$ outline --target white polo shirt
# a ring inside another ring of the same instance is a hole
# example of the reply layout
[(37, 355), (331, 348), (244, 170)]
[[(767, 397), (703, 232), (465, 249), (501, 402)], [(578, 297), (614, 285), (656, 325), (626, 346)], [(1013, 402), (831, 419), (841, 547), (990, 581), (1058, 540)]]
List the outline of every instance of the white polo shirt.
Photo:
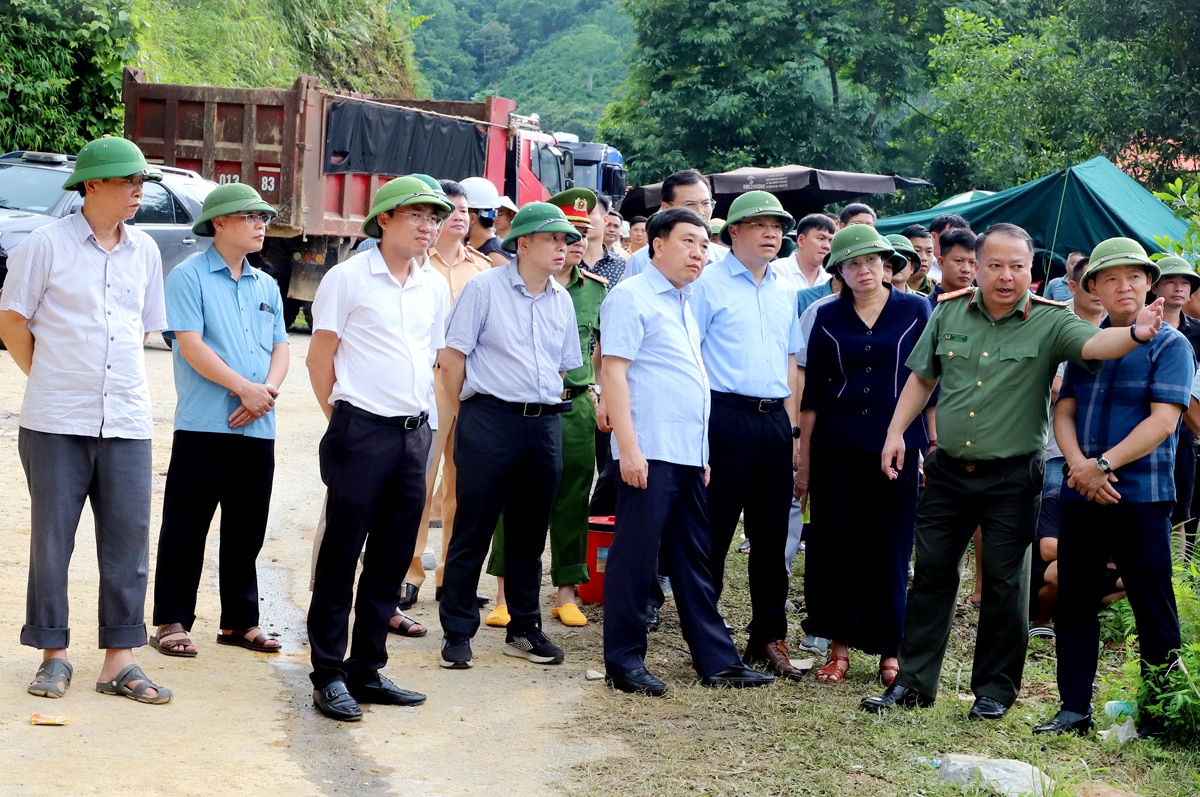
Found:
[(0, 310), (12, 310), (29, 319), (29, 328), (35, 339), (32, 366), (22, 405), (20, 426), (37, 432), (150, 440), (153, 430), (153, 417), (146, 375), (143, 346), (145, 333), (166, 328), (161, 257), (157, 245), (147, 234), (122, 223), (118, 244), (108, 253), (100, 245), (81, 211), (33, 231), (8, 257), (8, 274), (0, 300)]
[(335, 382), (329, 402), (344, 400), (361, 409), (386, 417), (411, 416), (434, 411), (432, 367), (438, 350), (445, 346), (445, 321), (449, 306), (449, 290), (443, 277), (425, 266), (413, 269), (403, 286), (390, 272), (377, 247), (354, 256), (331, 269), (320, 282), (313, 304), (314, 329), (335, 332), (340, 342), (334, 357)]

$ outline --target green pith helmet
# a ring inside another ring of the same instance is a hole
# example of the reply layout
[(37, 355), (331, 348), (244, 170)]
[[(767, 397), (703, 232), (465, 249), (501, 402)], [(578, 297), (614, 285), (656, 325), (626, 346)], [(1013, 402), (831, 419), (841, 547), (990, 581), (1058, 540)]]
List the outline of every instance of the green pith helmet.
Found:
[(908, 238), (900, 234), (892, 234), (885, 237), (892, 245), (896, 252), (890, 257), (893, 263), (892, 270), (896, 272), (901, 271), (909, 262), (913, 262), (915, 269), (920, 263), (919, 255)]
[(1123, 237), (1114, 237), (1101, 242), (1092, 251), (1087, 269), (1080, 283), (1084, 290), (1090, 294), (1090, 288), (1098, 273), (1108, 268), (1120, 266), (1140, 266), (1148, 272), (1152, 284), (1159, 278), (1160, 268), (1148, 256), (1141, 244), (1132, 239)]
[(780, 249), (776, 257), (779, 258), (785, 258), (794, 254), (798, 248), (796, 242), (791, 238), (785, 236), (782, 240)]
[(892, 244), (878, 232), (874, 226), (863, 224), (851, 224), (840, 230), (835, 234), (831, 242), (831, 250), (822, 262), (828, 272), (836, 274), (838, 266), (841, 262), (865, 255), (877, 253), (883, 255), (885, 262), (896, 251)]
[(1160, 270), (1159, 277), (1155, 280), (1155, 284), (1163, 278), (1171, 276), (1182, 276), (1186, 278), (1191, 286), (1193, 292), (1200, 290), (1200, 275), (1188, 261), (1181, 257), (1172, 255), (1154, 261)]
[(779, 218), (784, 226), (782, 232), (785, 236), (795, 224), (794, 218), (783, 207), (779, 200), (769, 192), (756, 190), (740, 195), (731, 204), (726, 223), (720, 231), (719, 240), (728, 247), (732, 243), (729, 234), (731, 226), (751, 218), (767, 216)]
[(581, 235), (557, 206), (544, 202), (532, 202), (526, 204), (513, 218), (509, 234), (502, 243), (502, 250), (511, 253), (517, 253), (517, 241), (520, 237), (532, 235), (536, 233), (564, 233), (567, 237), (567, 243), (573, 243), (581, 239)]
[(269, 204), (264, 201), (256, 190), (248, 184), (232, 183), (218, 187), (208, 194), (203, 204), (201, 216), (192, 228), (193, 233), (206, 237), (211, 237), (216, 233), (210, 221), (214, 218), (235, 213), (252, 212), (260, 212), (267, 213), (274, 217), (278, 215), (277, 211)]
[(710, 233), (712, 238), (718, 238), (722, 230), (723, 230), (727, 223), (725, 219), (714, 217), (709, 220)]
[(146, 180), (162, 181), (162, 173), (148, 164), (143, 154), (136, 144), (124, 138), (104, 137), (90, 142), (81, 149), (75, 162), (74, 170), (62, 186), (63, 190), (75, 189), (88, 180), (128, 177), (141, 174)]
[(426, 174), (420, 173), (414, 173), (407, 176), (418, 179), (425, 183), (433, 192), (444, 196), (444, 191), (438, 180)]
[(377, 216), (381, 213), (403, 206), (418, 204), (426, 204), (433, 207), (437, 216), (444, 220), (454, 209), (440, 189), (435, 193), (426, 182), (418, 177), (410, 175), (396, 178), (384, 184), (377, 192), (369, 214), (362, 226), (362, 233), (368, 237), (378, 239), (383, 235), (377, 221)]

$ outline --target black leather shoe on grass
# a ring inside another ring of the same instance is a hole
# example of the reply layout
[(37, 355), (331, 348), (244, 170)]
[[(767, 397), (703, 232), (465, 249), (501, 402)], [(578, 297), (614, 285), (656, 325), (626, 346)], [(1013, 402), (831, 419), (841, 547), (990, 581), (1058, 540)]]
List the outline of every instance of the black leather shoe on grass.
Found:
[(325, 716), (335, 720), (347, 722), (358, 721), (362, 719), (362, 711), (358, 703), (349, 692), (344, 681), (334, 681), (322, 689), (314, 689), (313, 696), (313, 703)]
[(860, 706), (863, 710), (873, 713), (880, 713), (896, 708), (910, 709), (915, 708), (926, 708), (933, 705), (934, 699), (902, 685), (893, 683), (880, 697), (869, 697), (862, 700)]
[(998, 720), (1003, 718), (1007, 712), (1007, 708), (998, 701), (990, 697), (984, 696), (978, 696), (968, 714), (968, 720)]
[(1061, 710), (1048, 722), (1032, 730), (1037, 734), (1054, 734), (1058, 735), (1072, 733), (1082, 736), (1086, 735), (1095, 727), (1092, 713), (1084, 714)]
[(663, 696), (667, 690), (667, 685), (648, 671), (644, 666), (622, 674), (609, 674), (605, 676), (605, 683), (617, 690), (629, 693), (643, 694), (655, 697)]
[(741, 663), (730, 666), (713, 675), (700, 678), (701, 686), (709, 687), (748, 688), (766, 686), (775, 682), (775, 676), (760, 672)]

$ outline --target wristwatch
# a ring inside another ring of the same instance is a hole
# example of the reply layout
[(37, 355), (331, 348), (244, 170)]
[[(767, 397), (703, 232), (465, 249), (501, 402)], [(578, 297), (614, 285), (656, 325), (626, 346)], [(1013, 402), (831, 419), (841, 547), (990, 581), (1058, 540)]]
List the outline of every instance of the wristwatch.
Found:
[(1103, 456), (1098, 456), (1096, 462), (1097, 467), (1103, 474), (1108, 474), (1112, 472), (1112, 467), (1109, 461)]
[(791, 426), (791, 435), (793, 439), (800, 439), (801, 435), (801, 431), (800, 427), (796, 426)]

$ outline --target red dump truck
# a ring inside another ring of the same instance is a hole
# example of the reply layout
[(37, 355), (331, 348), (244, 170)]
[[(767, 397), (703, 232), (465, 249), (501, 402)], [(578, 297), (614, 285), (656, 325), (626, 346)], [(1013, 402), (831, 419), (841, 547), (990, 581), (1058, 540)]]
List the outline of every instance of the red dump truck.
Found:
[(247, 182), (280, 211), (257, 263), (278, 280), (286, 302), (287, 322), (293, 321), (302, 303), (311, 301), (321, 277), (332, 265), (347, 257), (361, 236), (360, 227), (378, 186), (397, 175), (420, 172), (445, 180), (484, 175), (518, 204), (542, 199), (571, 186), (572, 158), (558, 146), (553, 136), (538, 129), (535, 118), (515, 115), (516, 102), (493, 96), (482, 102), (451, 102), (377, 98), (322, 89), (317, 78), (301, 75), (291, 88), (242, 88), (148, 83), (143, 70), (124, 69), (125, 136), (138, 144), (150, 162), (193, 170), (216, 183)]

